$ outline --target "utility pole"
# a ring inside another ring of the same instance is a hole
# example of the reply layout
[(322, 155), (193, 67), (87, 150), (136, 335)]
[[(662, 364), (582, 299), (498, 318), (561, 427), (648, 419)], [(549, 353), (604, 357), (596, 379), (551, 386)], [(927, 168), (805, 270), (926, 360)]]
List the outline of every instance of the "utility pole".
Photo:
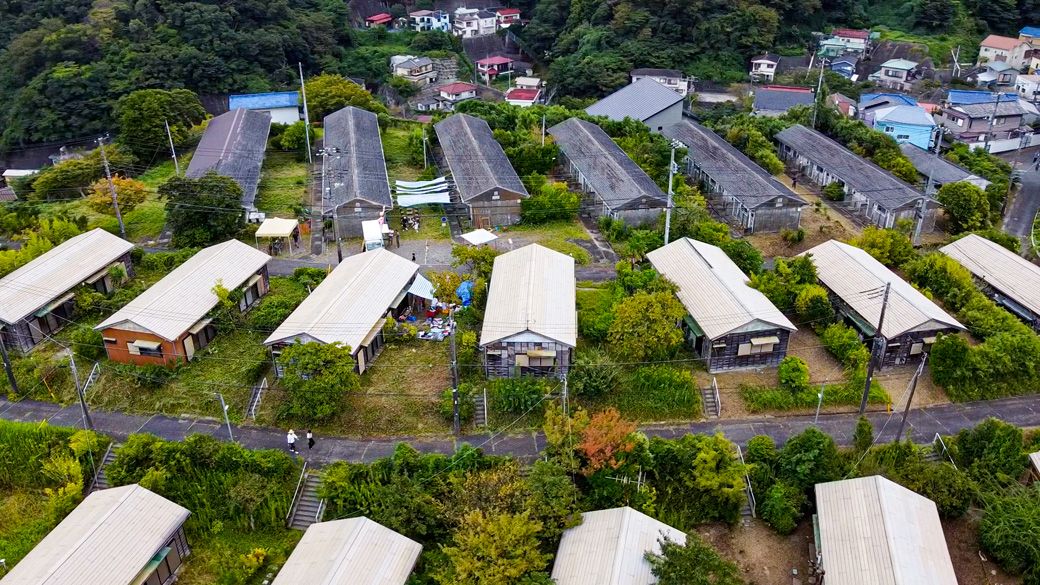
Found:
[(70, 348), (69, 352), (70, 364), (70, 368), (77, 393), (81, 409), (81, 414), (83, 421), (84, 429), (94, 430), (94, 426), (88, 410), (84, 392), (80, 382), (73, 352)]
[(927, 352), (923, 356), (918, 368), (911, 380), (909, 396), (906, 404), (904, 410), (899, 428), (894, 442), (898, 443), (902, 437), (904, 428), (912, 402), (918, 379), (922, 375), (928, 356)]
[(456, 339), (456, 331), (454, 319), (454, 307), (449, 311), (450, 359), (451, 364), (452, 386), (453, 418), (453, 428), (454, 434), (458, 435), (461, 431), (459, 388), (459, 379), (457, 359)]
[(230, 423), (228, 416), (228, 406), (225, 402), (224, 398), (220, 392), (214, 392), (219, 401), (221, 405), (223, 414), (229, 435), (229, 439), (233, 442), (234, 440)]
[(542, 122), (541, 127), (541, 146), (545, 146), (546, 124), (546, 116), (543, 114), (541, 122)]
[(18, 395), (19, 391), (16, 379), (13, 373), (12, 367), (6, 347), (1, 338), (0, 341), (0, 357), (2, 357), (3, 364), (10, 384), (13, 395)]
[(671, 150), (669, 172), (669, 180), (667, 196), (666, 211), (664, 239), (665, 246), (669, 243), (670, 229), (670, 221), (673, 202), (673, 187), (675, 168), (675, 154), (676, 146), (673, 141)]
[(175, 167), (175, 174), (179, 176), (180, 174), (179, 163), (175, 149), (174, 142), (172, 138), (172, 134), (170, 128), (166, 119), (164, 119), (164, 124), (165, 128), (168, 138), (171, 154)]
[(993, 112), (989, 118), (985, 138), (985, 144), (984, 149), (988, 154), (990, 151), (990, 145), (992, 134), (992, 130), (999, 106), (1002, 94), (998, 90), (996, 100), (994, 103), (994, 107)]
[[(940, 157), (942, 138), (944, 134), (944, 128), (941, 126), (936, 126), (935, 149), (935, 158), (937, 164)], [(933, 171), (936, 165), (934, 165), (929, 171), (925, 192), (926, 195), (931, 195), (934, 188)]]
[(422, 142), (423, 148), (424, 166), (424, 170), (429, 167), (428, 163), (427, 144), (427, 138), (425, 128), (425, 124), (422, 128)]
[[(327, 185), (326, 172), (326, 163), (330, 154), (339, 154), (339, 148), (324, 148), (319, 151), (319, 154), (322, 158), (322, 187), (323, 209), (324, 211), (324, 203), (326, 199), (331, 199), (331, 188)], [(333, 208), (332, 212), (334, 237), (336, 242), (337, 255), (338, 263), (341, 263), (343, 259), (342, 245), (340, 240), (338, 216), (339, 206), (333, 202)]]
[(99, 145), (108, 184), (114, 208), (115, 213), (118, 223), (121, 237), (125, 239), (126, 235), (125, 226), (120, 212), (116, 190), (112, 178), (104, 144), (105, 137), (101, 137), (96, 140)]
[(303, 103), (305, 130), (305, 136), (307, 147), (308, 163), (312, 165), (311, 145), (309, 131), (309, 113), (302, 67), (302, 62), (298, 62), (299, 74), (301, 86), (301, 92)]
[(568, 382), (568, 378), (565, 372), (562, 376), (562, 393), (563, 411), (565, 416), (569, 416), (569, 401)]
[[(878, 324), (873, 341), (869, 360), (868, 360), (865, 386), (860, 405), (859, 412), (859, 416), (863, 416), (865, 412), (871, 387), (872, 378), (876, 362), (878, 358), (879, 347), (884, 345), (885, 341), (882, 332), (883, 323), (889, 297), (891, 283), (889, 281), (885, 286), (883, 300)], [(884, 361), (883, 347), (882, 347), (880, 360)]]
[(820, 94), (822, 90), (822, 84), (826, 62), (826, 59), (821, 59), (820, 66), (820, 71), (815, 96), (811, 126), (814, 130), (815, 127), (820, 98)]
[(825, 384), (821, 383), (819, 392), (818, 393), (818, 403), (813, 425), (817, 425), (818, 419), (822, 405), (822, 402), (824, 395)]

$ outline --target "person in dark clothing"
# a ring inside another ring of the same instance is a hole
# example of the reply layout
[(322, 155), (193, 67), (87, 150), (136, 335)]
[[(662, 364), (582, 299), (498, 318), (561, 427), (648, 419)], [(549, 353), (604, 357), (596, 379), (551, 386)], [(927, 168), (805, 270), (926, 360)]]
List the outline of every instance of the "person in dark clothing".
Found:
[(315, 444), (315, 440), (311, 429), (307, 429), (306, 436), (308, 444), (308, 448), (309, 450), (313, 448)]

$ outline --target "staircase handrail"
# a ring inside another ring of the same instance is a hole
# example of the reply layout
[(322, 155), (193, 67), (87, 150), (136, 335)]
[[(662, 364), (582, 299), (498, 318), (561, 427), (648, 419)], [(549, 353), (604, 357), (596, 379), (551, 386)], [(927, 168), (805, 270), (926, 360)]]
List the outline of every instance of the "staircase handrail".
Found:
[(289, 511), (285, 519), (286, 522), (289, 522), (295, 510), (297, 502), (297, 498), (300, 493), (306, 475), (307, 463), (305, 460), (298, 483), (294, 492)]
[(104, 466), (105, 462), (113, 448), (115, 442), (110, 442), (103, 457), (102, 458), (100, 466), (95, 467), (91, 485), (89, 489), (88, 488), (88, 493), (93, 490), (96, 486), (98, 481), (99, 476)]
[(750, 509), (753, 518), (757, 518), (756, 511), (756, 507), (757, 507), (752, 485), (749, 474), (747, 472), (747, 465), (744, 459), (740, 445), (736, 444), (738, 456), (742, 465), (744, 466), (744, 472), (746, 487)]
[[(950, 461), (951, 464), (956, 470), (957, 468), (956, 464), (951, 455), (947, 446), (939, 433), (935, 433), (935, 439), (937, 439), (942, 446), (943, 452), (947, 457)], [(934, 444), (934, 438), (933, 440), (933, 446)]]
[(713, 375), (712, 381), (712, 385), (714, 393), (716, 408), (716, 413), (717, 417), (721, 418), (721, 402), (718, 385), (715, 377)]

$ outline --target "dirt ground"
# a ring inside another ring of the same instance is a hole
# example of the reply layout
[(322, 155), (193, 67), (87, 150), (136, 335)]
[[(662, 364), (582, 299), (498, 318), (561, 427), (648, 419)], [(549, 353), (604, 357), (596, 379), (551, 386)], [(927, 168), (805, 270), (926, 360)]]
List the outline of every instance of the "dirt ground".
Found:
[(946, 539), (954, 569), (960, 583), (966, 585), (1018, 585), (1022, 584), (1022, 578), (1009, 576), (999, 569), (996, 564), (988, 559), (985, 554), (980, 552), (977, 536), (976, 520), (972, 519), (970, 514), (965, 517), (954, 521), (947, 520), (942, 523)]
[(741, 570), (743, 578), (748, 585), (792, 585), (792, 578), (799, 578), (803, 583), (807, 583), (809, 546), (812, 540), (812, 522), (803, 522), (795, 532), (788, 536), (780, 536), (759, 520), (752, 520), (749, 526), (737, 525), (732, 527), (724, 524), (714, 524), (698, 527), (697, 532), (725, 558), (737, 564)]
[[(746, 238), (768, 258), (777, 257), (792, 257), (830, 239), (847, 241), (858, 236), (861, 230), (851, 221), (839, 212), (829, 207), (819, 196), (816, 191), (811, 190), (800, 184), (795, 191), (810, 204), (803, 209), (800, 223), (805, 232), (805, 240), (795, 245), (784, 241), (780, 233), (752, 235)], [(775, 177), (790, 188), (791, 183), (790, 178), (785, 175)]]

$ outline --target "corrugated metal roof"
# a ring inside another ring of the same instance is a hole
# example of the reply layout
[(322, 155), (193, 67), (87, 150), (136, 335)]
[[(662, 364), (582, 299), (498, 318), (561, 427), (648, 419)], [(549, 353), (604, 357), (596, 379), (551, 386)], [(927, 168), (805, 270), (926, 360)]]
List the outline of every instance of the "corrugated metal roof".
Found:
[(910, 70), (918, 66), (918, 63), (904, 59), (897, 58), (895, 59), (891, 59), (882, 63), (881, 68), (887, 68), (905, 70)]
[(211, 171), (235, 180), (243, 190), (242, 206), (248, 210), (255, 210), (255, 199), (271, 123), (270, 114), (238, 108), (210, 119), (186, 172), (187, 177), (198, 178)]
[(828, 585), (958, 585), (936, 507), (932, 501), (880, 476), (867, 477), (817, 484), (815, 488), (822, 558)]
[(275, 92), (251, 94), (238, 94), (229, 96), (229, 110), (242, 109), (263, 109), (286, 108), (298, 107), (300, 102), (299, 92), (293, 91), (287, 92)]
[(276, 330), (264, 341), (265, 345), (296, 340), (303, 342), (314, 341), (324, 343), (340, 342), (356, 351), (367, 334), (383, 319), (390, 304), (409, 284), (418, 270), (418, 265), (383, 248), (345, 258)]
[(421, 552), (422, 545), (365, 517), (312, 523), (275, 578), (272, 585), (405, 585)]
[(574, 261), (571, 257), (536, 244), (531, 244), (501, 255), (495, 258), (480, 339), (481, 346), (525, 332), (531, 332), (573, 347), (577, 340), (577, 327)]
[(236, 239), (202, 249), (168, 274), (114, 314), (95, 327), (97, 331), (130, 323), (171, 341), (175, 340), (206, 316), (220, 302), (213, 289), (219, 281), (226, 289), (234, 291), (270, 261), (270, 256)]
[(787, 89), (775, 89), (763, 87), (755, 90), (753, 108), (756, 111), (785, 112), (796, 106), (813, 104), (816, 96), (810, 91), (798, 91)]
[(970, 234), (941, 248), (940, 251), (956, 260), (974, 275), (1014, 301), (1023, 305), (1035, 313), (1040, 314), (1040, 267), (1003, 247), (987, 239), (975, 234)]
[(903, 182), (890, 173), (851, 152), (833, 140), (816, 131), (800, 125), (794, 125), (776, 134), (776, 139), (783, 144), (788, 145), (798, 153), (824, 168), (826, 172), (838, 178), (859, 193), (890, 211), (922, 199), (933, 200)]
[(883, 337), (890, 339), (910, 331), (920, 330), (924, 331), (950, 328), (965, 329), (959, 322), (909, 284), (879, 262), (862, 249), (834, 240), (830, 240), (802, 253), (812, 256), (819, 280), (839, 297), (865, 321), (875, 327), (879, 319), (882, 306), (882, 297), (874, 291), (883, 290), (886, 283), (892, 283), (882, 333)]
[(494, 138), (487, 121), (465, 114), (455, 114), (436, 124), (435, 129), (438, 139), (461, 199), (465, 202), (495, 189), (507, 190), (526, 196), (528, 192), (508, 159), (501, 146)]
[(612, 120), (619, 121), (629, 118), (642, 122), (683, 100), (682, 95), (651, 78), (644, 78), (623, 87), (585, 109), (586, 113), (593, 116), (604, 116)]
[(759, 291), (748, 286), (748, 278), (739, 268), (719, 247), (688, 238), (683, 238), (648, 253), (647, 257), (658, 272), (679, 287), (677, 296), (709, 339), (715, 339), (735, 330), (757, 324), (760, 329), (782, 328), (795, 331), (796, 327)]
[(190, 514), (188, 510), (136, 484), (92, 492), (0, 581), (5, 585), (130, 585), (152, 558), (184, 523)]
[(730, 195), (736, 198), (749, 208), (755, 208), (779, 197), (799, 202), (804, 205), (805, 201), (780, 183), (772, 176), (721, 137), (709, 129), (689, 120), (685, 119), (679, 123), (664, 129), (661, 134), (684, 143), (688, 150), (688, 155), (698, 168), (713, 179)]
[(888, 122), (933, 127), (937, 125), (931, 115), (921, 107), (904, 105), (902, 106), (892, 106), (880, 109), (875, 115), (875, 120), (879, 122), (883, 121)]
[(551, 576), (557, 585), (651, 585), (657, 582), (645, 557), (646, 552), (660, 553), (660, 540), (665, 536), (676, 543), (685, 544), (687, 536), (681, 531), (628, 507), (582, 513), (582, 524), (565, 531), (559, 545)]
[(990, 34), (980, 42), (980, 46), (995, 48), (1007, 51), (1011, 51), (1021, 44), (1027, 42), (1019, 39), (994, 34)]
[(986, 90), (958, 90), (950, 89), (947, 94), (947, 102), (951, 105), (986, 103), (992, 103), (996, 101), (998, 95), (1002, 96), (1001, 101), (1010, 101), (1019, 99), (1017, 93), (996, 93)]
[(576, 118), (571, 118), (552, 127), (549, 131), (566, 157), (581, 173), (597, 195), (609, 209), (616, 210), (645, 199), (649, 207), (662, 208), (666, 205), (667, 196), (657, 185), (598, 125)]
[(990, 182), (941, 157), (936, 158), (933, 153), (926, 151), (911, 143), (907, 142), (900, 145), (901, 150), (914, 166), (918, 173), (925, 177), (931, 176), (936, 183), (944, 184), (962, 181), (973, 184), (983, 189), (989, 186)]
[(1006, 100), (1002, 98), (999, 102), (995, 100), (985, 103), (974, 103), (957, 105), (950, 108), (955, 111), (961, 112), (972, 118), (987, 118), (995, 114), (997, 116), (1016, 116), (1025, 114), (1027, 112), (1017, 99), (1011, 100)]
[(0, 280), (0, 321), (12, 324), (16, 323), (82, 283), (96, 273), (110, 265), (133, 248), (132, 244), (101, 229), (95, 229), (71, 238), (9, 274)]
[(338, 153), (329, 156), (325, 162), (328, 197), (323, 204), (329, 209), (358, 201), (363, 201), (390, 208), (393, 204), (376, 114), (359, 108), (348, 106), (324, 117), (324, 148), (329, 149), (339, 149)]
[(299, 221), (295, 219), (273, 217), (269, 217), (264, 220), (254, 235), (257, 238), (290, 237), (293, 232), (299, 228)]

